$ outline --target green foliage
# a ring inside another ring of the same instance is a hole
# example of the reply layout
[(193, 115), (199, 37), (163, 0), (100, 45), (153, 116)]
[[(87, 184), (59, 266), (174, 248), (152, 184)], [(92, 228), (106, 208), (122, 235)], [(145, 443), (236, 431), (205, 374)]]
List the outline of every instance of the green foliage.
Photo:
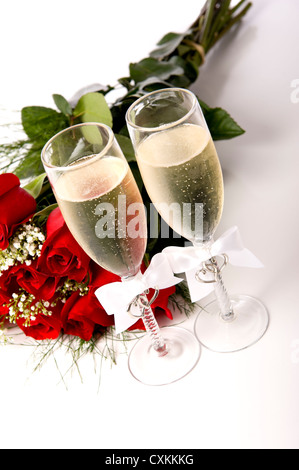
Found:
[(92, 92), (84, 95), (80, 98), (73, 112), (73, 118), (78, 119), (82, 122), (96, 122), (105, 124), (110, 127), (114, 126), (113, 125), (111, 112), (109, 108), (105, 99), (104, 95), (100, 93), (96, 93)]
[(54, 209), (58, 207), (58, 205), (59, 204), (55, 203), (45, 207), (45, 208), (35, 213), (34, 217), (33, 218), (34, 223), (38, 225), (39, 226), (41, 226), (45, 224), (50, 214)]
[(157, 44), (158, 47), (150, 53), (150, 56), (157, 59), (160, 59), (166, 56), (168, 56), (175, 51), (182, 42), (184, 38), (190, 34), (191, 34), (191, 30), (186, 31), (188, 32), (182, 34), (176, 33), (171, 32), (166, 34)]
[(161, 80), (165, 80), (169, 79), (173, 75), (184, 75), (184, 69), (178, 65), (169, 61), (160, 61), (156, 59), (152, 58), (146, 58), (135, 64), (131, 63), (130, 66), (130, 77), (135, 83), (142, 82), (151, 77), (157, 78)]
[[(27, 138), (16, 142), (0, 146), (0, 159), (10, 162), (1, 171), (12, 171), (22, 179), (29, 179), (30, 181), (25, 188), (36, 198), (38, 205), (39, 221), (45, 221), (48, 213), (48, 206), (52, 210), (55, 204), (53, 193), (45, 175), (41, 159), (42, 148), (51, 137), (72, 124), (83, 122), (101, 122), (112, 128), (119, 144), (131, 167), (146, 204), (148, 199), (136, 161), (132, 145), (128, 135), (125, 119), (126, 111), (134, 101), (148, 92), (162, 88), (175, 87), (187, 88), (197, 80), (200, 68), (204, 62), (206, 53), (246, 14), (252, 3), (248, 3), (241, 9), (246, 0), (241, 0), (235, 7), (230, 8), (231, 0), (207, 0), (199, 16), (185, 33), (170, 32), (163, 36), (149, 56), (136, 63), (129, 64), (129, 76), (118, 79), (118, 88), (120, 84), (124, 89), (124, 96), (108, 107), (105, 95), (115, 88), (109, 85), (101, 88), (97, 92), (87, 93), (80, 97), (73, 109), (68, 101), (60, 94), (52, 94), (57, 110), (51, 108), (36, 106), (24, 107), (21, 112), (22, 125)], [(244, 131), (225, 109), (218, 107), (212, 108), (198, 98), (211, 133), (214, 140), (229, 139), (242, 135)], [(159, 240), (149, 240), (148, 246), (158, 248)]]
[(119, 134), (115, 134), (116, 139), (122, 150), (126, 158), (129, 163), (136, 161), (136, 159), (134, 149), (131, 141), (129, 137)]
[(44, 181), (46, 177), (46, 173), (42, 173), (42, 174), (38, 176), (33, 180), (26, 185), (25, 184), (24, 189), (36, 199), (40, 194), (43, 186)]
[(55, 103), (57, 107), (65, 116), (70, 117), (72, 114), (72, 109), (69, 103), (68, 102), (62, 95), (58, 94), (53, 94), (52, 96)]
[(51, 108), (35, 106), (23, 108), (21, 112), (22, 122), (23, 128), (30, 140), (41, 147), (54, 135), (68, 125), (68, 122), (64, 114), (58, 112)]
[(41, 153), (42, 149), (48, 140), (54, 135), (69, 125), (69, 119), (63, 114), (51, 108), (36, 106), (24, 107), (21, 112), (21, 116), (23, 129), (28, 138), (15, 142), (15, 144), (4, 145), (0, 147), (0, 157), (6, 157), (11, 161), (6, 167), (6, 171), (12, 171), (21, 179), (33, 179), (43, 173), (44, 169), (41, 160)]
[(234, 120), (228, 113), (228, 112), (219, 107), (211, 108), (202, 101), (200, 99), (199, 101), (206, 121), (214, 140), (227, 140), (241, 135), (245, 132)]

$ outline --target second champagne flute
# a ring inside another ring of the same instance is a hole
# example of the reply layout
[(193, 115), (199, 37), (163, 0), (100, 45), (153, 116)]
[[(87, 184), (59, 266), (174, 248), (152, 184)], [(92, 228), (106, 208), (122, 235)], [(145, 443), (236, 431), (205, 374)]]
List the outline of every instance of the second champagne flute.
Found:
[[(194, 277), (195, 284), (206, 282), (213, 283), (217, 300), (205, 306), (197, 317), (195, 331), (200, 342), (209, 349), (220, 352), (229, 352), (242, 349), (254, 343), (262, 337), (268, 326), (268, 312), (259, 300), (246, 295), (228, 297), (222, 281), (221, 270), (228, 260), (227, 254), (221, 254), (223, 260), (220, 268), (216, 258), (211, 254), (214, 243), (213, 236), (221, 218), (223, 206), (223, 181), (221, 167), (215, 147), (196, 96), (189, 90), (177, 88), (166, 88), (149, 93), (135, 101), (128, 110), (126, 116), (129, 131), (142, 177), (149, 196), (163, 219), (179, 234), (191, 242), (194, 247), (192, 251), (194, 257), (189, 264), (198, 262)], [(208, 271), (209, 279), (203, 277)], [(199, 262), (201, 256), (204, 263)]]

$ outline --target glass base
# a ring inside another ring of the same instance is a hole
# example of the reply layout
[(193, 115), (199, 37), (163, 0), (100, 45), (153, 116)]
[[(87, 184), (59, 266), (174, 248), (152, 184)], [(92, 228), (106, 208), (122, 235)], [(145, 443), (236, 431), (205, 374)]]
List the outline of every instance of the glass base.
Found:
[(195, 334), (201, 344), (212, 351), (219, 352), (235, 352), (246, 348), (257, 342), (264, 334), (268, 328), (269, 320), (268, 312), (263, 304), (258, 300), (252, 297), (245, 295), (231, 296), (230, 299), (234, 312), (234, 316), (228, 320), (223, 320), (221, 316), (217, 300), (213, 301), (202, 308), (195, 322)]
[(146, 335), (139, 340), (132, 349), (129, 356), (129, 369), (132, 375), (139, 381), (147, 385), (163, 385), (172, 383), (186, 376), (195, 366), (200, 358), (201, 346), (193, 334), (187, 330), (177, 327), (167, 327), (160, 330), (167, 347), (167, 353), (161, 356), (153, 349), (149, 335)]

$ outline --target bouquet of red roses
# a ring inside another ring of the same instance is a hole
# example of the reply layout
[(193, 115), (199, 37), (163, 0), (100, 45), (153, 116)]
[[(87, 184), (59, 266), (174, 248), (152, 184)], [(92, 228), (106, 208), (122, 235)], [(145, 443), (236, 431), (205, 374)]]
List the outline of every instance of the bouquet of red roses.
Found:
[[(90, 340), (94, 334), (102, 333), (106, 328), (113, 326), (114, 320), (112, 316), (108, 316), (94, 294), (95, 290), (105, 284), (120, 280), (119, 277), (102, 268), (89, 258), (73, 237), (65, 223), (58, 206), (51, 211), (45, 223), (39, 223), (40, 218), (36, 217), (36, 201), (25, 189), (20, 187), (20, 182), (17, 176), (11, 173), (0, 174), (0, 325), (15, 324), (27, 335), (37, 340), (54, 339), (61, 334), (76, 336), (86, 341)], [(162, 290), (152, 306), (154, 313), (164, 312), (169, 318), (173, 318), (167, 305), (169, 296), (175, 292), (175, 286)], [(140, 320), (133, 328), (143, 329), (143, 324)]]
[[(149, 202), (137, 165), (125, 122), (125, 114), (128, 108), (137, 98), (153, 90), (168, 87), (188, 88), (198, 78), (199, 68), (204, 62), (207, 53), (247, 12), (252, 4), (242, 0), (233, 8), (227, 0), (207, 0), (198, 18), (184, 33), (169, 33), (164, 36), (149, 56), (137, 63), (130, 63), (128, 76), (121, 78), (115, 86), (102, 86), (80, 93), (69, 102), (62, 95), (54, 94), (53, 98), (57, 109), (35, 106), (22, 108), (21, 115), (25, 138), (11, 143), (0, 145), (0, 234), (0, 335), (6, 325), (16, 324), (27, 336), (40, 340), (57, 338), (62, 334), (80, 338), (86, 342), (104, 333), (113, 325), (114, 319), (106, 313), (94, 294), (96, 289), (105, 284), (119, 280), (118, 276), (106, 271), (91, 260), (77, 243), (66, 226), (41, 163), (41, 151), (46, 142), (58, 132), (73, 124), (91, 121), (104, 123), (111, 127), (130, 166), (143, 197), (145, 205)], [(225, 109), (211, 107), (199, 100), (212, 136), (214, 140), (230, 139), (245, 133)], [(191, 305), (181, 284), (162, 290), (152, 305), (154, 314), (161, 312), (172, 319), (167, 303), (179, 289), (187, 303), (187, 308), (183, 305), (184, 312), (189, 312)], [(159, 238), (148, 240), (146, 259), (149, 264), (152, 255), (162, 250), (166, 241)], [(108, 106), (107, 95), (122, 88), (123, 96)], [(140, 319), (132, 328), (143, 329), (143, 323)]]

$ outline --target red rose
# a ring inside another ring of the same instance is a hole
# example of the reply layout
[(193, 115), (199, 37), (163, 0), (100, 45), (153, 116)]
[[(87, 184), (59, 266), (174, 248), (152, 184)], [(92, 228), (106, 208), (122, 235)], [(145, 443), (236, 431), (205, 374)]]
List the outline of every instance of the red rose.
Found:
[(51, 299), (55, 293), (59, 279), (40, 272), (36, 269), (36, 259), (31, 265), (21, 264), (12, 267), (0, 277), (0, 287), (7, 291), (10, 295), (15, 292), (17, 293), (20, 287), (29, 293), (32, 294), (38, 298), (42, 298), (45, 300)]
[(104, 327), (108, 327), (114, 325), (114, 316), (109, 316), (98, 301), (95, 295), (95, 290), (99, 287), (106, 284), (120, 280), (119, 276), (107, 271), (91, 260), (89, 274), (90, 281), (89, 284), (89, 291), (87, 295), (81, 296), (76, 292), (68, 299), (62, 311), (62, 320), (64, 332), (67, 334), (78, 336), (87, 341), (90, 340), (97, 325)]
[[(56, 306), (48, 309), (52, 311), (52, 315), (37, 314), (36, 319), (31, 321), (29, 326), (25, 326), (25, 318), (17, 318), (16, 322), (19, 327), (25, 334), (25, 335), (33, 338), (37, 340), (55, 339), (60, 335), (62, 325), (61, 320), (60, 313), (62, 304), (59, 301)], [(36, 301), (32, 302), (35, 303)]]
[(54, 276), (67, 277), (78, 282), (83, 281), (86, 276), (90, 260), (89, 256), (84, 251), (79, 245), (74, 238), (66, 225), (59, 208), (53, 210), (47, 220), (47, 237), (44, 243), (37, 265), (39, 271)]
[(62, 324), (64, 333), (71, 335), (78, 336), (84, 340), (89, 341), (93, 335), (95, 324), (93, 320), (91, 319), (93, 310), (95, 306), (92, 296), (88, 294), (84, 296), (80, 296), (78, 290), (68, 299), (63, 308), (61, 314)]
[(89, 283), (89, 287), (94, 291), (98, 288), (104, 285), (114, 282), (118, 282), (122, 279), (119, 276), (106, 270), (99, 265), (97, 264), (93, 261), (91, 261), (90, 266), (89, 274), (90, 278)]
[(0, 324), (2, 321), (4, 316), (5, 317), (9, 312), (9, 307), (5, 306), (9, 303), (10, 299), (10, 296), (1, 289), (0, 290)]
[(18, 226), (28, 221), (34, 213), (36, 209), (36, 201), (28, 192), (20, 187), (20, 182), (18, 177), (12, 173), (0, 174), (0, 249), (5, 250), (9, 244), (8, 240)]

